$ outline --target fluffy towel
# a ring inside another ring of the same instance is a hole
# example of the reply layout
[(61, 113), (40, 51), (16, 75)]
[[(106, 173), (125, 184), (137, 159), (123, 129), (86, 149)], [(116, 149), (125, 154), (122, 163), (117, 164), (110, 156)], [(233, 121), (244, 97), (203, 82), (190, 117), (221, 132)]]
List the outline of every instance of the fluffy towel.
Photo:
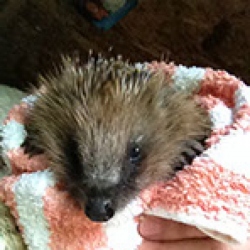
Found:
[(20, 105), (14, 107), (10, 112), (2, 128), (2, 145), (4, 158), (9, 167), (10, 175), (0, 180), (0, 198), (11, 210), (21, 231), (23, 238), (29, 249), (38, 250), (137, 250), (142, 240), (137, 232), (138, 216), (143, 212), (193, 225), (212, 237), (219, 240), (230, 243), (244, 243), (250, 235), (250, 159), (249, 155), (250, 143), (250, 89), (243, 82), (223, 71), (217, 71), (194, 67), (190, 68), (155, 62), (147, 66), (152, 70), (162, 69), (171, 83), (178, 89), (191, 92), (200, 104), (208, 111), (213, 123), (213, 133), (207, 141), (207, 148), (202, 155), (196, 158), (191, 165), (187, 166), (170, 181), (153, 186), (144, 191), (122, 211), (107, 223), (100, 224), (89, 221), (68, 194), (55, 180), (53, 173), (49, 170), (47, 160), (41, 155), (29, 159), (20, 147), (26, 135), (23, 125), (30, 109), (36, 98), (32, 96), (23, 99)]

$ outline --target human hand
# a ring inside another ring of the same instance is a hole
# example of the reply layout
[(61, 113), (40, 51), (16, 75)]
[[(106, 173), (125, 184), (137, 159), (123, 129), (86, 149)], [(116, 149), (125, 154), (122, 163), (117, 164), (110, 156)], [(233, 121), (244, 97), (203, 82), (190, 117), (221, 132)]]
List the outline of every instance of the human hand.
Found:
[(144, 240), (140, 248), (140, 250), (199, 250), (250, 250), (250, 241), (244, 245), (239, 245), (231, 246), (233, 245), (224, 244), (213, 239), (204, 234), (196, 228), (169, 220), (166, 220), (159, 218), (151, 216), (144, 216), (144, 218), (140, 221), (138, 230), (140, 234), (144, 239)]

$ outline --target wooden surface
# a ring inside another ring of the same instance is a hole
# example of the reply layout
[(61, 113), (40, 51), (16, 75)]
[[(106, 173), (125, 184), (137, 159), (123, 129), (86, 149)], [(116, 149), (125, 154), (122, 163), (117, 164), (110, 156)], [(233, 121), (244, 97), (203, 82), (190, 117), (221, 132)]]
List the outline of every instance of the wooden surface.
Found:
[[(84, 57), (90, 49), (105, 54), (121, 54), (132, 61), (143, 61), (160, 60), (162, 55), (169, 60), (186, 65), (208, 66), (218, 68), (225, 69), (250, 83), (250, 0), (222, 0), (218, 1), (202, 0), (141, 0), (139, 5), (114, 27), (110, 31), (103, 32), (94, 27), (79, 15), (72, 4), (57, 0), (42, 1), (34, 0), (0, 0), (0, 82), (21, 88), (27, 88), (29, 83), (35, 84), (39, 73), (45, 74), (53, 69), (53, 65), (58, 64), (61, 54), (71, 54), (75, 51), (79, 51)], [(111, 46), (113, 51), (108, 52)]]

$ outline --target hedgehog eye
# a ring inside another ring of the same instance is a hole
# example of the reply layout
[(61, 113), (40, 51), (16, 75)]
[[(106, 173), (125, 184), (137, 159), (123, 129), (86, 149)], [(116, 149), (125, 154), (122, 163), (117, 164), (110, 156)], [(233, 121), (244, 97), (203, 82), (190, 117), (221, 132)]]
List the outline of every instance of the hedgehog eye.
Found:
[(131, 146), (129, 150), (129, 161), (133, 164), (139, 164), (142, 159), (142, 155), (141, 148), (140, 149), (139, 145), (135, 144)]

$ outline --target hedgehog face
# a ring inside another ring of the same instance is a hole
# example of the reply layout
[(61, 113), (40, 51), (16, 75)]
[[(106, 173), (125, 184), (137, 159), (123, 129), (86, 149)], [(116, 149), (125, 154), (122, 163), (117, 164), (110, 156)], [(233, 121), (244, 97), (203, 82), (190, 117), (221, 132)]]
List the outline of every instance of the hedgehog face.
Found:
[(143, 71), (139, 72), (135, 67), (119, 60), (102, 60), (95, 62), (91, 61), (83, 67), (79, 67), (70, 61), (66, 61), (60, 75), (44, 80), (37, 100), (30, 115), (29, 129), (28, 133), (33, 145), (45, 151), (54, 172), (59, 180), (63, 181), (72, 197), (77, 200), (89, 218), (94, 221), (108, 221), (117, 211), (122, 209), (137, 195), (139, 191), (160, 180), (166, 180), (173, 176), (173, 166), (178, 158), (185, 149), (185, 142), (199, 138), (207, 133), (208, 127), (208, 118), (185, 93), (177, 92), (169, 86), (162, 74), (149, 74)]
[(133, 198), (134, 198), (140, 189), (137, 183), (139, 177), (143, 171), (143, 163), (146, 157), (143, 142), (140, 137), (135, 140), (129, 135), (120, 126), (121, 130), (106, 130), (100, 127), (95, 129), (90, 133), (90, 128), (87, 129), (90, 139), (86, 134), (86, 128), (78, 131), (76, 137), (69, 137), (67, 142), (64, 143), (63, 156), (61, 163), (64, 170), (62, 176), (70, 192), (76, 199), (84, 210), (87, 216), (93, 221), (107, 221), (114, 215), (117, 210), (121, 209)]

